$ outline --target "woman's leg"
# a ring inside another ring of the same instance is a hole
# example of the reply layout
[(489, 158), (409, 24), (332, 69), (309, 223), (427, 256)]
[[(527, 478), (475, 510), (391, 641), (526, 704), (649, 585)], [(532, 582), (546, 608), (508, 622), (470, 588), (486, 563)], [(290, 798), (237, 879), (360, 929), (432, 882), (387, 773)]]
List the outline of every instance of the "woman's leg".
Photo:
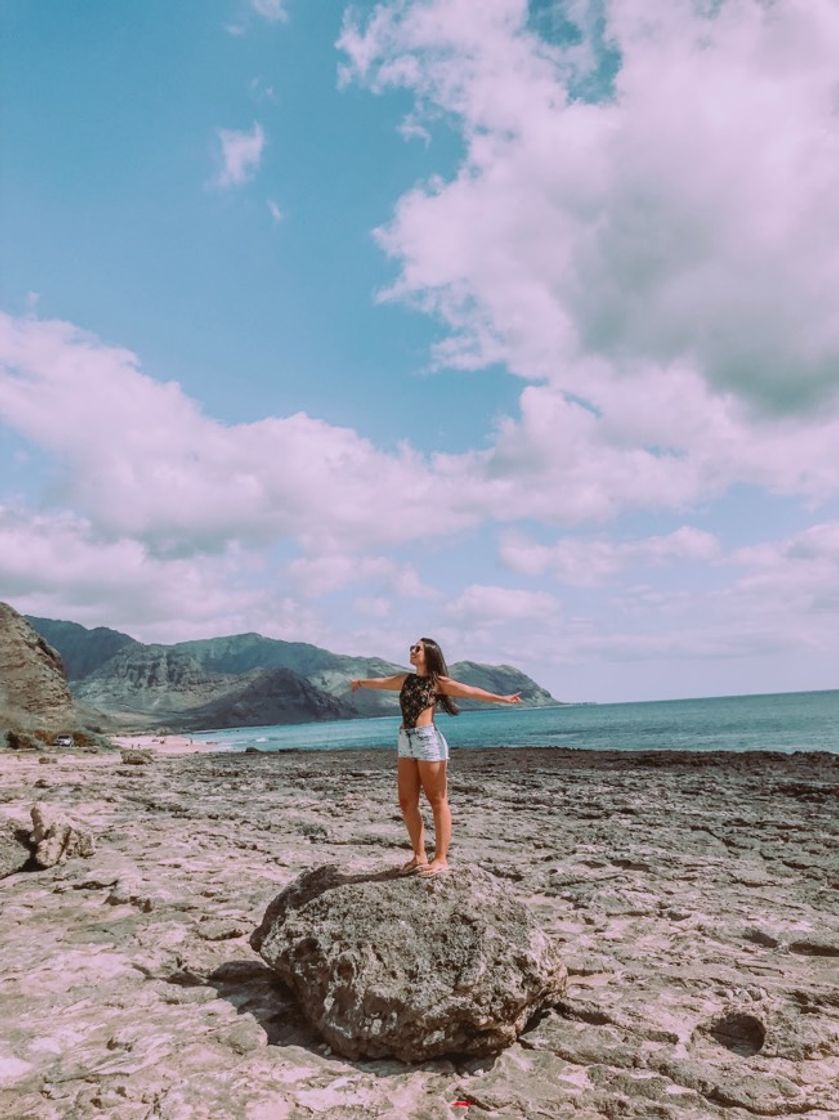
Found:
[(418, 761), (419, 780), (431, 806), (434, 818), (435, 834), (435, 853), (434, 858), (425, 870), (430, 874), (447, 868), (447, 855), (451, 837), (451, 815), (447, 795), (447, 763), (443, 761), (428, 762)]
[(427, 863), (425, 848), (425, 837), (424, 822), (419, 808), (420, 784), (418, 769), (419, 764), (415, 759), (399, 757), (397, 773), (399, 805), (410, 839), (414, 858), (406, 865), (405, 870), (411, 870), (419, 865)]

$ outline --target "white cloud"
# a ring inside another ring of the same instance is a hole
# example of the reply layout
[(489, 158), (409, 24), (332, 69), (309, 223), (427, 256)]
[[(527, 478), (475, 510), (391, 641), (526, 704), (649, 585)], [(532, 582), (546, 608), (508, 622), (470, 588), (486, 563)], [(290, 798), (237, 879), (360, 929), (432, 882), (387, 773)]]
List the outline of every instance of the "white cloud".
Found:
[(554, 596), (545, 592), (474, 584), (469, 586), (446, 607), (446, 616), (465, 626), (479, 630), (490, 627), (516, 622), (539, 620), (543, 623), (559, 614), (561, 607), (559, 600)]
[(424, 587), (414, 569), (408, 565), (402, 565), (387, 556), (342, 554), (332, 553), (299, 557), (288, 564), (288, 573), (299, 592), (305, 596), (316, 597), (338, 590), (349, 585), (371, 582), (385, 587), (404, 597), (415, 597), (427, 595), (430, 589)]
[(747, 570), (726, 597), (748, 602), (768, 614), (808, 620), (809, 627), (814, 619), (835, 636), (839, 629), (839, 522), (824, 522), (782, 540), (743, 547), (732, 553), (731, 562)]
[(353, 606), (357, 614), (375, 619), (386, 619), (392, 616), (394, 607), (393, 601), (386, 597), (380, 596), (361, 596), (354, 599)]
[(285, 215), (273, 199), (267, 199), (267, 204), (269, 211), (274, 222), (278, 224), (284, 220)]
[[(21, 508), (0, 505), (0, 585), (3, 597), (11, 599), (19, 611), (128, 629), (134, 635), (163, 627), (173, 640), (220, 626), (234, 630), (253, 627), (241, 625), (261, 615), (265, 594), (248, 587), (246, 576), (253, 561), (233, 544), (215, 557), (163, 559), (151, 555), (141, 542), (130, 538), (102, 539), (88, 520), (68, 513), (36, 514)], [(284, 610), (273, 609), (272, 618), (296, 614), (298, 632), (304, 613), (287, 599)]]
[[(791, 421), (766, 421), (762, 428), (749, 428), (735, 401), (718, 401), (697, 420), (706, 392), (696, 378), (673, 376), (651, 416), (639, 406), (628, 384), (614, 387), (621, 404), (615, 417), (599, 416), (548, 386), (531, 386), (523, 392), (520, 419), (503, 420), (490, 449), (453, 455), (422, 455), (406, 444), (387, 454), (351, 429), (332, 426), (302, 413), (227, 426), (209, 417), (176, 384), (158, 381), (141, 372), (138, 358), (66, 323), (0, 315), (0, 418), (63, 463), (61, 482), (52, 499), (89, 518), (101, 534), (137, 537), (158, 555), (218, 549), (231, 539), (258, 546), (278, 537), (293, 537), (307, 557), (365, 554), (432, 534), (441, 536), (491, 520), (510, 523), (527, 517), (564, 525), (606, 519), (625, 508), (681, 508), (719, 493), (738, 479), (820, 498), (839, 486), (839, 419), (828, 417), (803, 430)], [(651, 446), (679, 432), (677, 447)]]
[(259, 103), (268, 101), (273, 104), (278, 104), (279, 99), (273, 86), (260, 77), (254, 77), (249, 84), (249, 89), (254, 100)]
[[(405, 445), (393, 454), (382, 452), (351, 429), (333, 426), (303, 414), (227, 426), (211, 418), (174, 383), (159, 382), (141, 372), (136, 356), (63, 322), (0, 315), (0, 419), (62, 462), (61, 483), (51, 498), (89, 519), (98, 533), (114, 538), (131, 535), (159, 556), (220, 550), (231, 540), (258, 547), (279, 537), (292, 537), (308, 556), (351, 555), (427, 535), (430, 523), (439, 534), (475, 523), (476, 511), (460, 499), (460, 482), (472, 459), (430, 460)], [(381, 508), (397, 511), (383, 518)]]
[(469, 150), (452, 181), (436, 180), (403, 196), (380, 242), (401, 266), (391, 294), (436, 311), (453, 329), (443, 360), (469, 366), (502, 360), (525, 377), (544, 377), (585, 396), (591, 357), (628, 376), (636, 364), (692, 364), (709, 383), (783, 413), (834, 396), (839, 378), (839, 318), (832, 295), (839, 285), (839, 242), (834, 198), (839, 192), (839, 133), (835, 127), (839, 14), (832, 0), (764, 4), (756, 0), (735, 0), (704, 7), (685, 0), (625, 0), (605, 4), (606, 38), (621, 57), (613, 93), (592, 102), (574, 96), (603, 55), (592, 34), (599, 3), (580, 3), (566, 10), (579, 24), (585, 47), (548, 44), (528, 29), (524, 0), (504, 0), (477, 6), (465, 0), (379, 4), (365, 23), (350, 16), (340, 42), (348, 58), (347, 72), (376, 91), (403, 86), (416, 94), (418, 115), (426, 104), (459, 122)]
[(398, 127), (399, 134), (407, 141), (415, 139), (421, 140), (426, 147), (431, 143), (431, 134), (428, 129), (420, 122), (414, 114), (407, 114)]
[(521, 534), (509, 534), (502, 541), (500, 552), (502, 560), (511, 570), (528, 575), (539, 575), (548, 571), (564, 583), (584, 587), (596, 586), (608, 580), (632, 563), (659, 565), (667, 561), (684, 560), (705, 562), (715, 560), (721, 553), (719, 542), (713, 534), (688, 526), (683, 526), (669, 534), (624, 541), (605, 538), (565, 538), (551, 545), (540, 544)]
[(261, 125), (256, 121), (250, 131), (218, 129), (217, 134), (221, 149), (220, 153), (221, 167), (215, 178), (216, 187), (225, 188), (243, 185), (252, 179), (258, 171), (266, 141), (265, 133)]
[(270, 22), (285, 22), (288, 18), (288, 14), (286, 9), (285, 0), (250, 0), (250, 6), (254, 12)]

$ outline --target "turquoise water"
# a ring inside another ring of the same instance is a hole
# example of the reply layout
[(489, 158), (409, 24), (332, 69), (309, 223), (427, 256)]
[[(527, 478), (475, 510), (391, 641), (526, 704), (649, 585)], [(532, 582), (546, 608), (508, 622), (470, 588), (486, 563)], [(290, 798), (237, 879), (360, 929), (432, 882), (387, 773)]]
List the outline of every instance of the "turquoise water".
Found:
[[(619, 749), (724, 750), (829, 751), (839, 753), (839, 690), (669, 701), (595, 705), (574, 705), (535, 709), (491, 708), (463, 713), (457, 717), (437, 716), (437, 722), (452, 748), (557, 746), (590, 749)], [(201, 738), (216, 742), (221, 750), (242, 751), (250, 745), (267, 751), (294, 748), (307, 750), (373, 748), (394, 749), (399, 718), (380, 718), (241, 729), (199, 733)]]

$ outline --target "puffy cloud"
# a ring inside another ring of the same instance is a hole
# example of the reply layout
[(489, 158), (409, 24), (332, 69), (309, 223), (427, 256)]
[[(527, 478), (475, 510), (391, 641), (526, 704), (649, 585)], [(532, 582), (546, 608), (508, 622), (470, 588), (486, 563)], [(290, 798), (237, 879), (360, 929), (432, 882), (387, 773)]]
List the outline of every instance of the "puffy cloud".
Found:
[(372, 555), (362, 556), (332, 552), (319, 555), (297, 557), (288, 566), (288, 573), (297, 589), (305, 596), (317, 597), (353, 584), (372, 582), (403, 598), (434, 598), (437, 592), (423, 584), (413, 565), (401, 564), (389, 557)]
[[(561, 525), (606, 519), (626, 508), (680, 509), (719, 493), (736, 480), (820, 498), (839, 487), (839, 419), (827, 415), (804, 430), (792, 420), (768, 420), (752, 428), (736, 398), (712, 398), (695, 374), (656, 371), (634, 383), (614, 384), (615, 413), (600, 414), (551, 386), (530, 386), (522, 393), (520, 417), (502, 419), (489, 449), (458, 454), (422, 455), (405, 443), (392, 453), (382, 451), (353, 430), (331, 425), (302, 413), (228, 426), (209, 417), (175, 383), (159, 381), (142, 372), (137, 357), (65, 322), (0, 316), (0, 418), (63, 465), (50, 499), (89, 518), (101, 535), (137, 538), (157, 556), (219, 551), (231, 540), (258, 547), (281, 537), (292, 538), (308, 558), (321, 558), (321, 572), (337, 564), (350, 574), (351, 558), (432, 534), (443, 535), (491, 520), (510, 522), (530, 517)], [(644, 406), (655, 395), (656, 408)]]
[(355, 599), (353, 605), (356, 612), (359, 616), (375, 619), (385, 619), (390, 617), (393, 612), (393, 601), (383, 596), (362, 596)]
[(264, 130), (256, 121), (250, 131), (218, 129), (217, 134), (220, 145), (220, 156), (221, 166), (215, 178), (215, 185), (221, 188), (228, 188), (243, 185), (252, 179), (258, 171), (266, 141)]
[(672, 560), (712, 561), (720, 555), (720, 544), (713, 534), (688, 526), (684, 526), (669, 534), (624, 541), (601, 538), (565, 538), (552, 545), (539, 544), (522, 535), (509, 535), (502, 542), (500, 553), (503, 561), (511, 570), (530, 575), (538, 575), (550, 570), (561, 582), (579, 586), (595, 586), (607, 580), (633, 562), (657, 564)]
[(274, 86), (261, 77), (254, 77), (249, 83), (248, 87), (252, 97), (258, 103), (267, 102), (278, 105), (279, 99), (275, 90)]
[(0, 315), (0, 419), (62, 461), (62, 482), (52, 497), (88, 517), (102, 535), (135, 537), (160, 556), (219, 550), (230, 540), (257, 546), (290, 535), (311, 556), (373, 548), (423, 536), (431, 520), (440, 533), (475, 522), (475, 511), (459, 498), (457, 485), (470, 460), (429, 461), (405, 445), (394, 454), (383, 453), (350, 429), (333, 426), (303, 414), (227, 426), (209, 417), (174, 382), (163, 383), (143, 374), (133, 353), (109, 345), (67, 323)]
[[(416, 96), (411, 119), (420, 122), (425, 106), (459, 124), (468, 149), (452, 181), (437, 178), (403, 196), (379, 240), (401, 269), (388, 294), (437, 313), (452, 327), (440, 360), (471, 367), (501, 360), (521, 376), (545, 379), (585, 399), (605, 376), (631, 378), (641, 369), (690, 367), (713, 388), (785, 415), (834, 399), (839, 377), (839, 316), (832, 294), (839, 285), (839, 241), (834, 197), (839, 193), (839, 130), (837, 120), (839, 14), (832, 0), (726, 1), (708, 6), (685, 0), (593, 0), (563, 7), (563, 15), (577, 23), (579, 35), (548, 43), (529, 26), (526, 0), (498, 0), (477, 6), (467, 0), (380, 3), (368, 17), (349, 16), (340, 43), (348, 60), (343, 73), (376, 91), (403, 86)], [(613, 82), (605, 86), (604, 51), (620, 61)], [(605, 33), (596, 16), (605, 11)]]
[(284, 0), (250, 0), (250, 6), (254, 12), (270, 22), (283, 22), (289, 19)]
[(262, 569), (262, 560), (232, 545), (216, 557), (162, 559), (151, 555), (141, 542), (130, 538), (102, 539), (88, 520), (65, 512), (48, 516), (9, 506), (0, 506), (0, 585), (3, 597), (11, 600), (19, 611), (52, 617), (67, 618), (91, 625), (106, 625), (126, 630), (135, 636), (171, 640), (245, 630), (269, 627), (275, 632), (309, 638), (319, 627), (312, 614), (288, 597), (279, 596), (251, 584), (252, 575)]
[(474, 584), (469, 586), (446, 607), (446, 616), (465, 626), (479, 630), (489, 627), (516, 622), (539, 620), (544, 621), (557, 616), (561, 608), (559, 601), (551, 593)]
[(543, 40), (524, 0), (499, 0), (477, 6), (465, 0), (380, 3), (367, 16), (348, 15), (339, 44), (345, 53), (344, 81), (355, 80), (376, 92), (405, 87), (415, 96), (406, 124), (432, 127), (441, 115), (462, 129), (465, 157), (450, 181), (437, 176), (403, 195), (378, 240), (400, 269), (382, 298), (401, 299), (441, 318), (451, 329), (437, 352), (439, 362), (471, 369), (498, 362), (535, 384), (523, 391), (519, 415), (502, 418), (487, 456), (471, 464), (466, 498), (501, 521), (517, 515), (562, 524), (604, 521), (633, 508), (683, 510), (715, 498), (736, 482), (822, 501), (839, 491), (839, 318), (832, 295), (839, 279), (836, 196), (839, 192), (839, 13), (830, 0), (696, 4), (689, 0), (614, 0), (561, 6), (561, 14), (579, 33)]
[(770, 615), (805, 620), (809, 629), (814, 619), (818, 624), (819, 635), (830, 635), (832, 644), (836, 644), (837, 620), (839, 613), (839, 522), (824, 522), (779, 541), (767, 542), (738, 549), (731, 557), (733, 563), (747, 570), (727, 595), (731, 599), (749, 602)]

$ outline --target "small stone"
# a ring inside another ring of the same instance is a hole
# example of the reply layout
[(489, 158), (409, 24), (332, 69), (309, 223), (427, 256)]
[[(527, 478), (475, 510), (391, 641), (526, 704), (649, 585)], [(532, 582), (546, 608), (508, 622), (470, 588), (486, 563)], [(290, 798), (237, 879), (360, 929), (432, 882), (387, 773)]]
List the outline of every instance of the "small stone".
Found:
[(39, 867), (46, 868), (62, 863), (72, 856), (91, 856), (95, 848), (90, 834), (77, 829), (73, 824), (55, 815), (53, 810), (42, 803), (36, 803), (30, 811), (33, 824), (31, 839), (35, 847), (34, 858)]
[(208, 941), (219, 941), (231, 939), (243, 936), (248, 932), (249, 928), (248, 924), (240, 920), (233, 920), (217, 919), (204, 921), (199, 924), (198, 933), (201, 938)]
[(226, 1045), (236, 1053), (242, 1055), (266, 1047), (268, 1040), (265, 1030), (251, 1017), (246, 1017), (218, 1037), (220, 1042)]
[(777, 948), (780, 944), (779, 939), (768, 932), (762, 929), (754, 927), (746, 930), (744, 934), (745, 939), (757, 945), (769, 948)]
[(152, 763), (154, 759), (154, 755), (152, 751), (139, 749), (134, 749), (128, 748), (121, 751), (121, 760), (123, 764), (130, 765), (147, 765)]
[(788, 949), (792, 952), (813, 957), (839, 957), (839, 936), (822, 936), (816, 935), (791, 942)]

